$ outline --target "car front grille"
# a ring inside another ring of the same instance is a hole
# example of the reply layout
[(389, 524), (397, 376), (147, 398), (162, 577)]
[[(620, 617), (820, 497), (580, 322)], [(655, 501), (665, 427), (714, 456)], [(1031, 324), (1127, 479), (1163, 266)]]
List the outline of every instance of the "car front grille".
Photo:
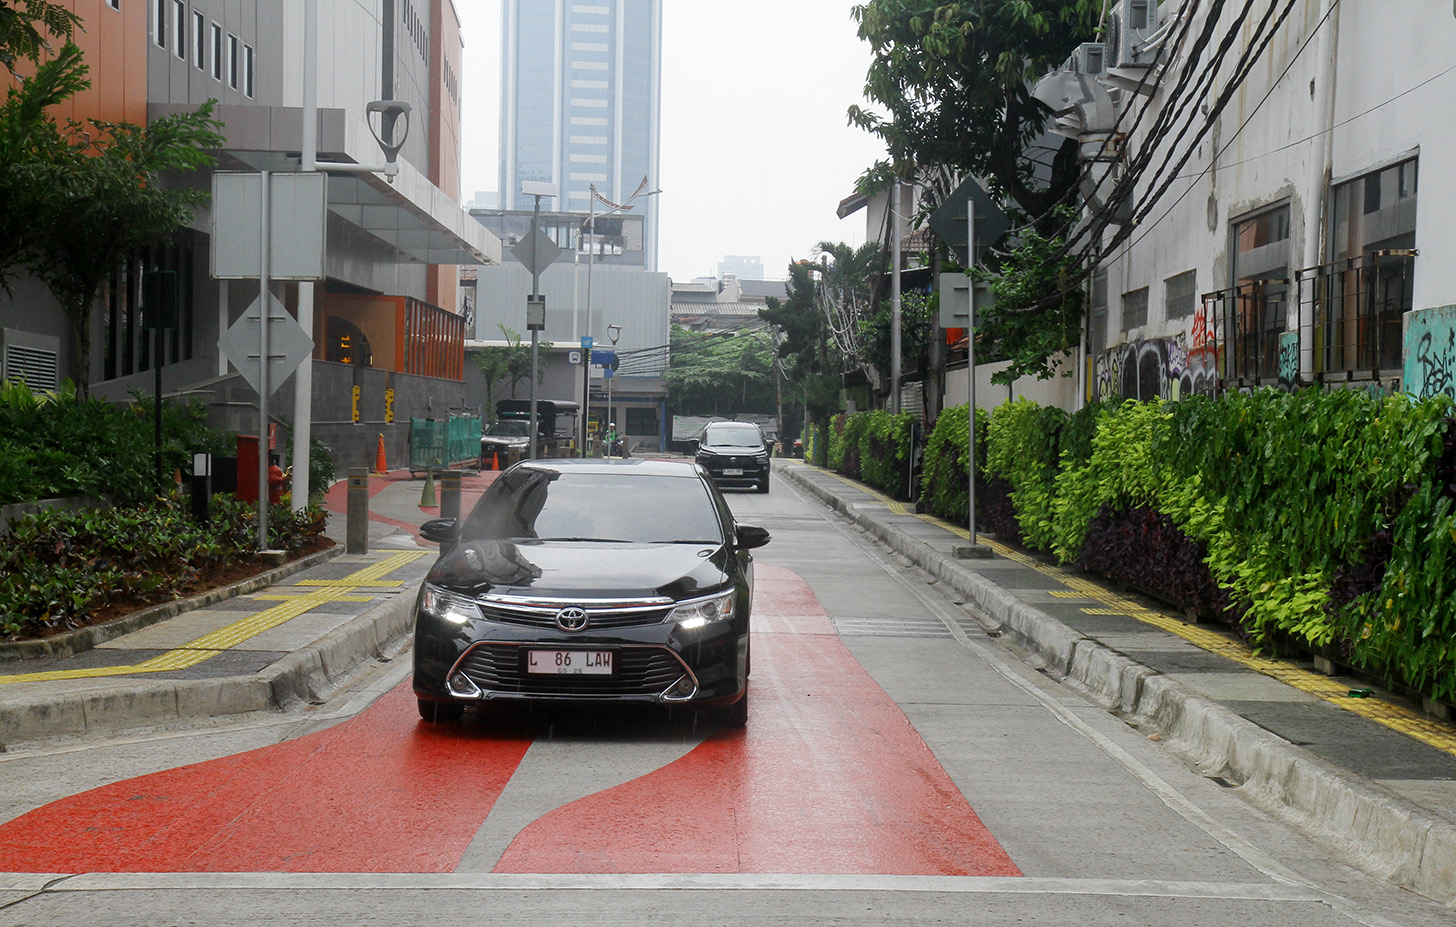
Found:
[(488, 693), (513, 694), (537, 697), (584, 698), (633, 697), (655, 697), (664, 693), (685, 675), (690, 675), (689, 670), (669, 649), (658, 647), (633, 647), (615, 648), (616, 672), (609, 676), (572, 675), (566, 676), (527, 674), (522, 666), (527, 646), (513, 644), (483, 643), (474, 646), (459, 660), (454, 671), (464, 673), (477, 686)]
[(582, 608), (588, 613), (588, 628), (606, 629), (647, 626), (663, 623), (676, 604), (665, 598), (645, 600), (534, 600), (512, 597), (486, 596), (476, 602), (485, 620), (496, 622), (531, 627), (557, 627), (556, 615), (562, 608), (573, 606)]

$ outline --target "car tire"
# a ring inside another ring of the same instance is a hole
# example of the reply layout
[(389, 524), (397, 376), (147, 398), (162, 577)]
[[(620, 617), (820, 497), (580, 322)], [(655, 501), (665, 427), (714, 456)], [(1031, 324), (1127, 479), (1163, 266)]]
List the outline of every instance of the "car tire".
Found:
[(761, 493), (769, 493), (770, 481), (769, 475), (765, 474), (758, 483), (756, 487), (756, 492)]
[(747, 725), (749, 705), (749, 693), (746, 686), (743, 694), (737, 701), (720, 709), (719, 714), (724, 728), (741, 729)]
[(419, 715), (425, 722), (440, 723), (458, 722), (463, 718), (464, 706), (457, 703), (449, 703), (439, 702), (423, 699), (417, 699)]

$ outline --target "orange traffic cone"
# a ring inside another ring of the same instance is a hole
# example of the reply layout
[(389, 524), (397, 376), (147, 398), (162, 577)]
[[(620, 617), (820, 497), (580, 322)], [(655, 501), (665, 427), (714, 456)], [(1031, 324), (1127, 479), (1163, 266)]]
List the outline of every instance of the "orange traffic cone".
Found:
[(483, 470), (496, 470), (496, 458), (494, 452), (488, 457), (483, 457)]
[(381, 474), (387, 472), (385, 448), (383, 435), (379, 434), (376, 457), (375, 472)]

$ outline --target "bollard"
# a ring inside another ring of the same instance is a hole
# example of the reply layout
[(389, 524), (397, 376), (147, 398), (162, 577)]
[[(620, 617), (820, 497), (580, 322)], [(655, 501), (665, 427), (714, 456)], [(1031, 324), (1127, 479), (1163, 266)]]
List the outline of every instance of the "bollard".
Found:
[(442, 470), (440, 481), (440, 517), (459, 519), (461, 514), (461, 486), (462, 470)]
[(368, 468), (349, 468), (347, 491), (346, 554), (363, 554), (368, 552), (369, 480)]

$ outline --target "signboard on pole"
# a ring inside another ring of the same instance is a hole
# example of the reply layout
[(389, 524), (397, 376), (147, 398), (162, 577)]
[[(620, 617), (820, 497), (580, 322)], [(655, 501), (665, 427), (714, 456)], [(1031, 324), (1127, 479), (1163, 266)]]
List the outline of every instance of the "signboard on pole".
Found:
[[(276, 296), (270, 292), (269, 360), (267, 381), (268, 393), (274, 392), (314, 350), (312, 339), (287, 312)], [(231, 361), (248, 383), (257, 391), (261, 385), (260, 340), (262, 317), (262, 294), (218, 340), (219, 351)]]
[[(326, 237), (326, 174), (321, 172), (270, 173), (269, 278), (275, 280), (323, 281)], [(213, 175), (211, 214), (211, 276), (215, 279), (258, 279), (261, 262), (262, 213), (262, 174), (221, 172)]]

